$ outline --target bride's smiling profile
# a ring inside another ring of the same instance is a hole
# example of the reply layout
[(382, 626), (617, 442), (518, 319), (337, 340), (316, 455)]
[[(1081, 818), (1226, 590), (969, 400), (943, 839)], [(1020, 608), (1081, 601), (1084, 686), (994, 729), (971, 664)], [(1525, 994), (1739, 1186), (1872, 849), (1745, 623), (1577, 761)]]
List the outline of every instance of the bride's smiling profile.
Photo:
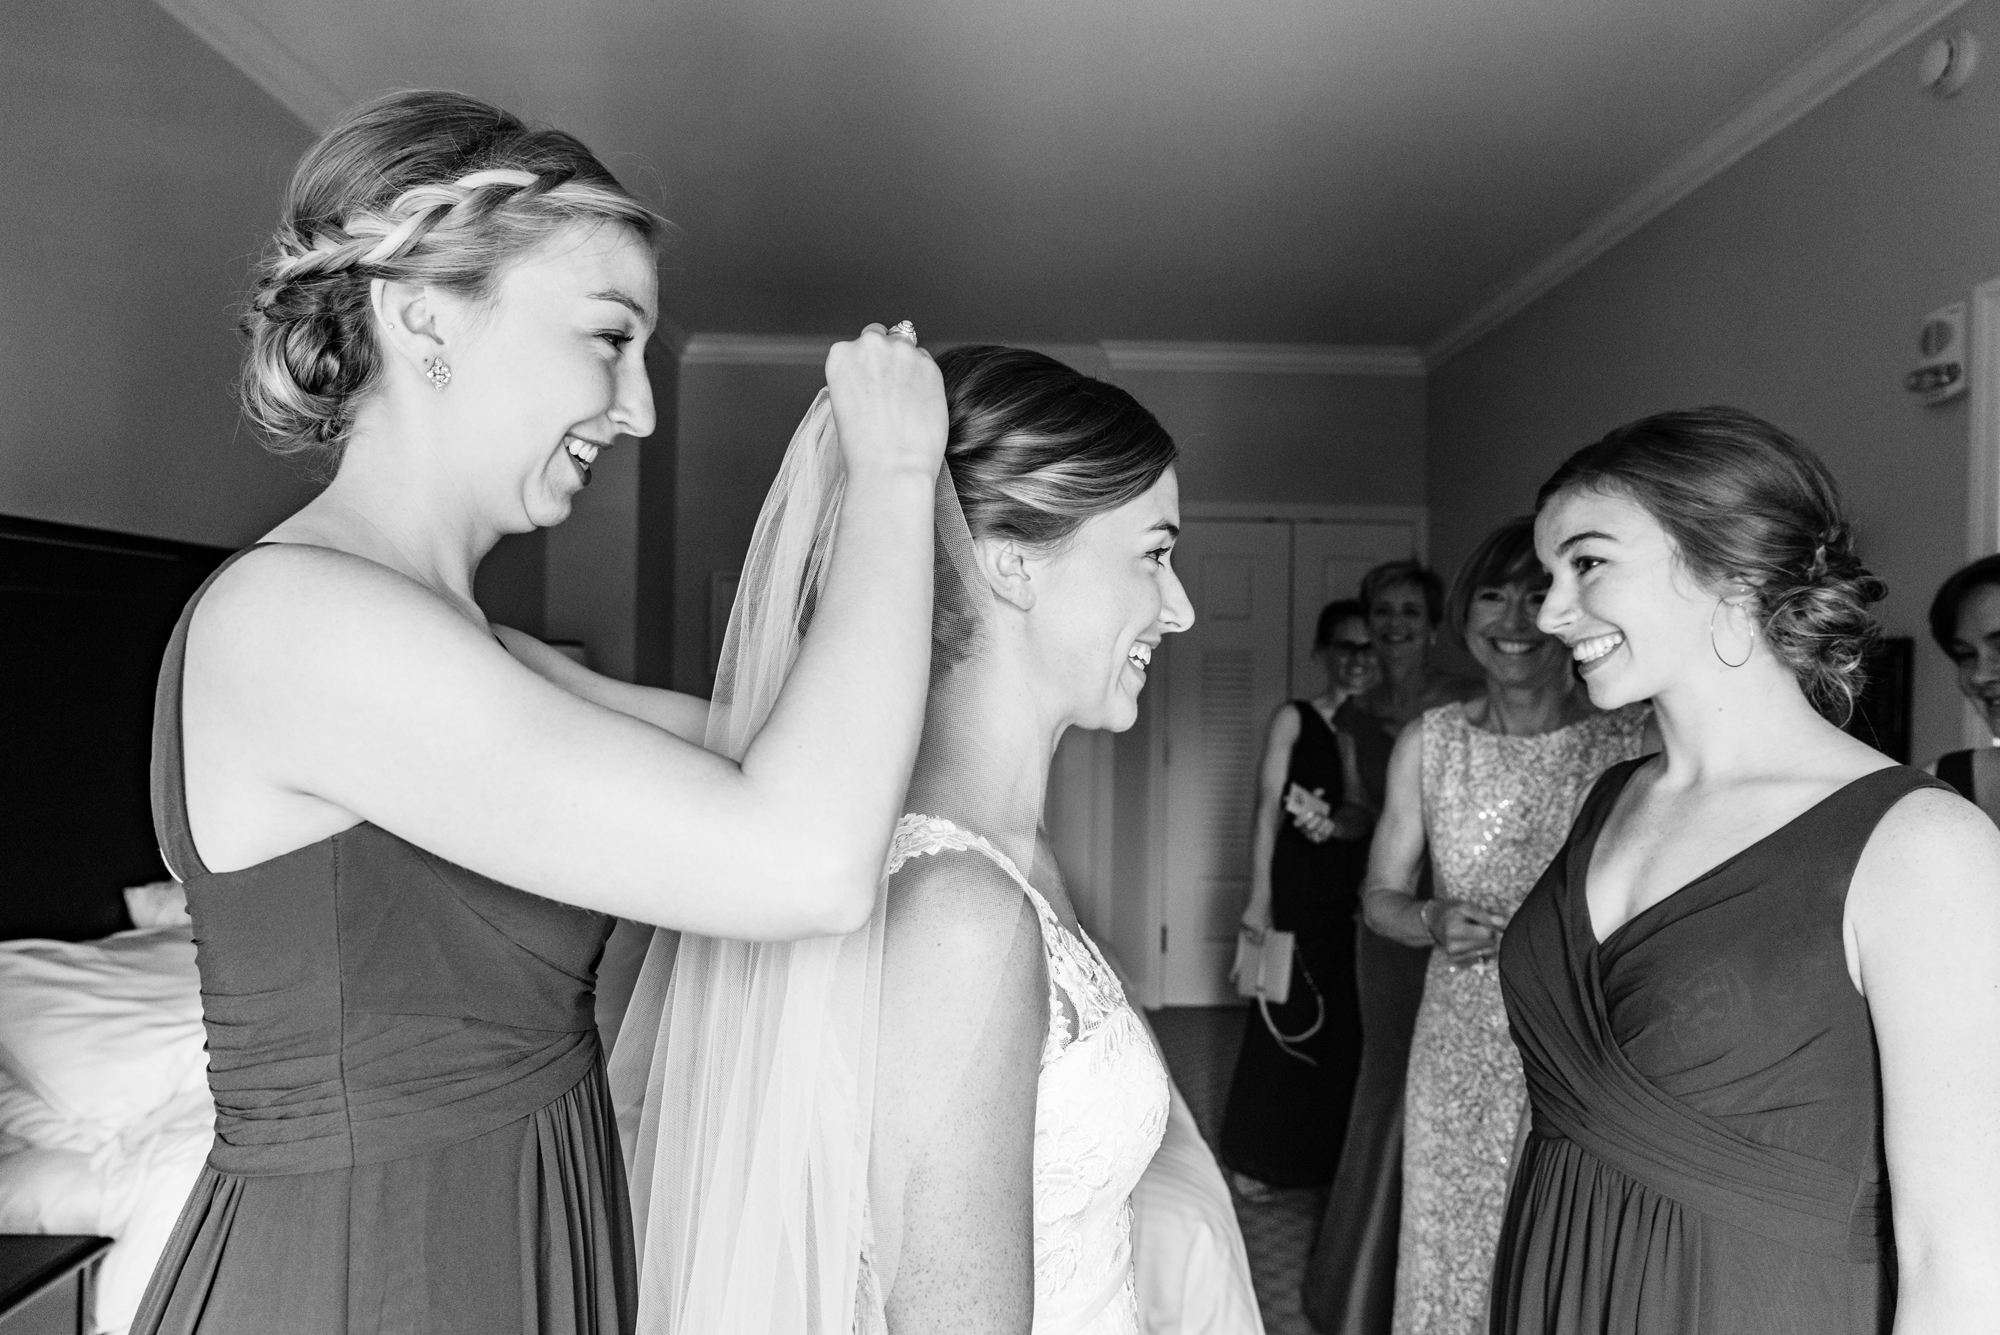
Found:
[(1031, 885), (1021, 869), (1055, 868), (1038, 835), (1051, 758), (1069, 726), (1125, 731), (1134, 724), (1151, 654), (1165, 635), (1189, 629), (1195, 616), (1170, 561), (1180, 512), (1172, 439), (1131, 396), (1033, 352), (984, 346), (940, 355), (950, 413), (946, 458), (973, 542), (971, 588), (939, 580), (941, 617), (970, 613), (958, 644), (934, 646), (933, 684), (909, 802), (891, 849), (871, 1203), (875, 1206), (874, 1257), (890, 1332), (1018, 1330), (1103, 1331), (1137, 1331), (1127, 1199), (1159, 1143), (1168, 1107), (1167, 1077), (1149, 1036), (1098, 949), (1083, 932), (1058, 874)]

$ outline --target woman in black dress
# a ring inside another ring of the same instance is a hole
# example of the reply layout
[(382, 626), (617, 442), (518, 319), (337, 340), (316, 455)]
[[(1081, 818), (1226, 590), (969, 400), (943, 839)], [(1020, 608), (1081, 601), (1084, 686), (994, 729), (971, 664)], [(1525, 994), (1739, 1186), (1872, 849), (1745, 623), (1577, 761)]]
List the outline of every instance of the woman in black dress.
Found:
[(919, 737), (930, 653), (933, 494), (947, 423), (939, 373), (920, 350), (875, 328), (829, 354), (830, 397), (848, 477), (832, 568), (806, 643), (768, 724), (739, 764), (702, 749), (708, 702), (596, 676), (524, 634), (490, 625), (472, 598), (474, 570), (502, 536), (562, 522), (601, 451), (655, 426), (644, 352), (658, 315), (657, 220), (576, 140), (455, 93), (405, 92), (360, 107), (332, 129), (298, 166), (246, 320), (245, 408), (274, 446), (331, 476), (319, 496), (221, 568), (185, 610), (161, 670), (152, 795), (162, 851), (187, 888), (201, 975), (216, 1141), (143, 1299), (134, 1335), (597, 1335), (631, 1331), (636, 1317), (632, 1218), (592, 1003), (595, 966), (616, 917), (727, 936), (777, 940), (851, 930), (868, 915)]
[[(1972, 562), (1955, 573), (1939, 588), (1929, 611), (1929, 625), (1935, 640), (1954, 663), (1960, 692), (1977, 711), (1996, 741), (2000, 743), (2000, 554)], [(1945, 753), (1929, 769), (2000, 823), (2000, 744)]]
[(1618, 429), (1564, 463), (1540, 494), (1536, 550), (1554, 578), (1539, 624), (1564, 640), (1600, 708), (1653, 700), (1664, 753), (1611, 768), (1586, 800), (1567, 843), (1511, 922), (1501, 944), (1501, 979), (1533, 1106), (1496, 1262), (1493, 1330), (1511, 1335), (1768, 1335), (1772, 1332), (1970, 1332), (2000, 1330), (2000, 926), (2000, 830), (1922, 771), (1896, 765), (1835, 726), (1851, 708), (1881, 586), (1856, 558), (1832, 478), (1816, 457), (1772, 425), (1734, 409), (1659, 414)]
[(1221, 1128), (1220, 1157), (1240, 1194), (1255, 1200), (1271, 1189), (1322, 1186), (1331, 1179), (1342, 1144), (1361, 1048), (1359, 1005), (1353, 969), (1357, 893), (1380, 793), (1365, 788), (1354, 739), (1336, 730), (1343, 708), (1377, 681), (1375, 657), (1361, 603), (1351, 600), (1329, 603), (1318, 617), (1313, 654), (1326, 671), (1327, 689), (1313, 699), (1288, 702), (1275, 713), (1267, 731), (1253, 826), (1251, 892), (1242, 925), (1258, 935), (1273, 928), (1296, 933), (1293, 980), (1286, 1002), (1251, 1004)]

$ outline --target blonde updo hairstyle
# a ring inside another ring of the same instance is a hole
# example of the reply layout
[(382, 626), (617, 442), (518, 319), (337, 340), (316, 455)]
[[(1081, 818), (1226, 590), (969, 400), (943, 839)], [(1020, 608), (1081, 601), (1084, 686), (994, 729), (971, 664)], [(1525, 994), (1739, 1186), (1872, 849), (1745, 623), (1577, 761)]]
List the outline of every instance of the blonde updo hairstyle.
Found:
[(1817, 455), (1782, 429), (1748, 412), (1726, 406), (1659, 413), (1622, 426), (1570, 457), (1546, 482), (1538, 495), (1537, 511), (1563, 492), (1593, 491), (1626, 497), (1649, 512), (1672, 540), (1684, 569), (1710, 588), (1738, 581), (1751, 591), (1750, 609), (1767, 647), (1792, 671), (1806, 697), (1829, 721), (1845, 726), (1865, 686), (1867, 653), (1880, 635), (1869, 605), (1883, 598), (1886, 588), (1859, 560), (1834, 478)]
[(357, 107), (302, 158), (285, 196), (282, 220), (256, 271), (257, 283), (242, 324), (249, 341), (240, 387), (243, 410), (276, 454), (300, 458), (316, 474), (329, 477), (337, 467), (359, 403), (376, 381), (381, 360), (371, 321), (371, 282), (376, 278), (435, 286), (479, 301), (490, 297), (505, 267), (572, 225), (619, 225), (656, 249), (665, 227), (664, 220), (631, 195), (579, 140), (559, 130), (528, 125), (505, 111), (453, 91), (414, 91), (391, 94)]

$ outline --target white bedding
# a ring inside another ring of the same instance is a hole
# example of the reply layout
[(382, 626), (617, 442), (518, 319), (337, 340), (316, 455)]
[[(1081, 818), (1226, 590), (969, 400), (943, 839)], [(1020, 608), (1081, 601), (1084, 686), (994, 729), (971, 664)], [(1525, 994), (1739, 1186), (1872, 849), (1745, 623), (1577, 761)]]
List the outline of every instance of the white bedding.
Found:
[(198, 982), (189, 927), (173, 926), (136, 929), (96, 942), (0, 941), (0, 1232), (76, 1233), (114, 1238), (97, 1280), (97, 1330), (116, 1333), (128, 1325), (159, 1255), (208, 1152), (213, 1132), (213, 1107), (206, 1085)]

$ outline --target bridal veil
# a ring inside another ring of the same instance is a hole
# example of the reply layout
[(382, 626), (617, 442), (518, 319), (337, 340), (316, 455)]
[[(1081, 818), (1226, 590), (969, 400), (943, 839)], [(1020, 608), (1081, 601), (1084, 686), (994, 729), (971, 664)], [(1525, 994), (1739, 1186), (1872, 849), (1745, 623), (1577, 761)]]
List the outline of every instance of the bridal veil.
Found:
[[(868, 1177), (885, 918), (886, 876), (868, 925), (853, 934), (783, 943), (750, 943), (655, 931), (610, 1059), (610, 1078), (629, 1170), (640, 1273), (638, 1330), (644, 1335), (785, 1332), (844, 1335), (854, 1329), (858, 1288), (869, 1282), (862, 1255), (869, 1244)], [(724, 642), (706, 738), (707, 749), (740, 760), (767, 718), (800, 648), (832, 555), (844, 478), (829, 396), (823, 389), (795, 434), (757, 522)], [(973, 631), (977, 577), (971, 539), (946, 468), (938, 485), (933, 671), (960, 653)]]

